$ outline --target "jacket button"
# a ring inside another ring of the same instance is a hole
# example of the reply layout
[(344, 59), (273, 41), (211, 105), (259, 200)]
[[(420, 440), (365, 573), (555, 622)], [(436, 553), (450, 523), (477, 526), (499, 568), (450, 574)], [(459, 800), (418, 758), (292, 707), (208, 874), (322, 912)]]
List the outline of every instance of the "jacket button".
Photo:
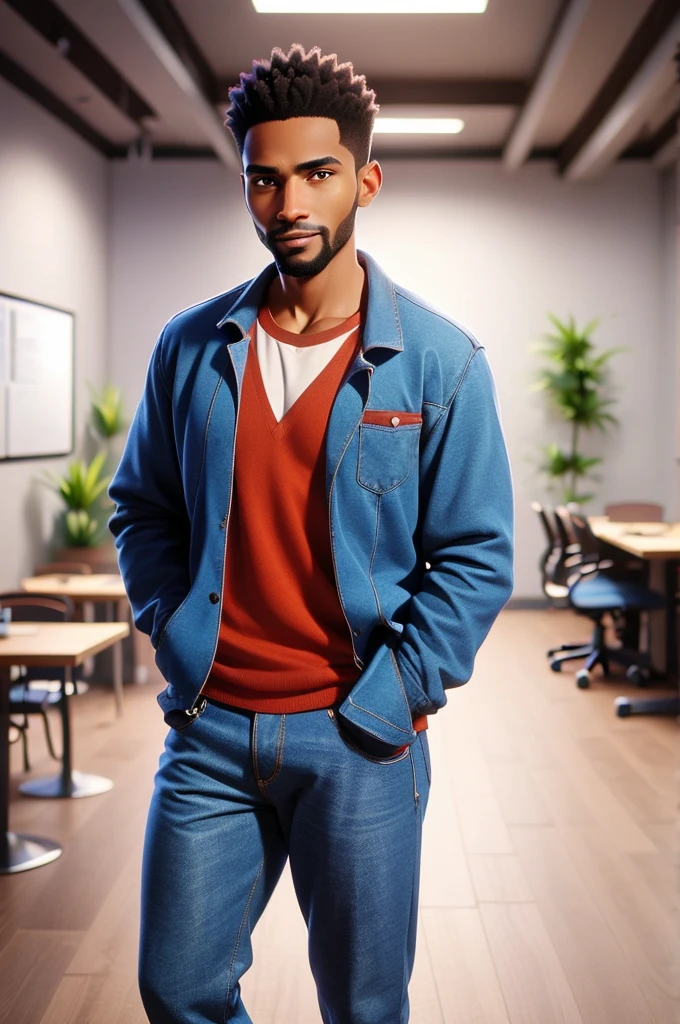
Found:
[(400, 422), (400, 418), (397, 416), (395, 416), (391, 418), (390, 422), (393, 427), (397, 427), (398, 426)]
[(361, 632), (361, 629), (357, 628), (352, 630), (353, 634), (356, 637), (360, 636)]
[(220, 597), (219, 599), (219, 594), (215, 592), (211, 592), (209, 595), (209, 599), (212, 604), (216, 604), (219, 603)]

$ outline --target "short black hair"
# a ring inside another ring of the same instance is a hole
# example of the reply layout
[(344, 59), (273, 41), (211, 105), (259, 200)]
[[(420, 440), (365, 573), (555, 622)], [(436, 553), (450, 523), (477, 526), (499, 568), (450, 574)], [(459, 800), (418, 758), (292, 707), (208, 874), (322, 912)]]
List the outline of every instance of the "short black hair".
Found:
[(294, 44), (286, 54), (279, 48), (273, 48), (270, 60), (253, 61), (251, 73), (240, 73), (240, 84), (229, 89), (230, 106), (225, 122), (231, 131), (242, 155), (246, 133), (253, 125), (274, 120), (285, 120), (296, 117), (324, 117), (334, 119), (338, 124), (341, 144), (354, 153), (356, 169), (368, 163), (374, 119), (379, 108), (375, 101), (375, 93), (367, 87), (365, 76), (355, 75), (352, 63), (338, 64), (336, 54), (324, 56), (318, 47), (313, 47), (307, 54), (301, 44)]

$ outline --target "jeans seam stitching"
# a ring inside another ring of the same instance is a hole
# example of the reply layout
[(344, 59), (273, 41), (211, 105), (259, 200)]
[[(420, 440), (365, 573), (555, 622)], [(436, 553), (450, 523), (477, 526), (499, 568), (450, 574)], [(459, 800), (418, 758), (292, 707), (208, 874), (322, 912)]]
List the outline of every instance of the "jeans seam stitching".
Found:
[(233, 973), (235, 960), (237, 955), (244, 926), (247, 919), (254, 894), (265, 867), (271, 846), (275, 837), (277, 829), (275, 828), (268, 842), (263, 858), (251, 887), (239, 928), (229, 967), (229, 973), (225, 1005), (223, 1013), (223, 1020), (228, 1021), (227, 1013), (229, 1006), (229, 999), (232, 991)]
[(282, 759), (285, 731), (285, 723), (286, 715), (282, 713), (279, 735), (275, 765), (272, 773), (269, 778), (261, 780), (263, 785), (267, 785), (274, 781), (274, 780), (279, 773), (282, 765)]
[(252, 756), (255, 778), (259, 786), (260, 780), (257, 752), (257, 741), (258, 719), (258, 712), (255, 711), (253, 723), (253, 733)]
[(347, 699), (352, 706), (377, 720), (386, 724), (405, 735), (411, 735), (413, 730), (407, 730), (395, 725), (392, 722), (369, 710), (360, 705), (349, 695)]

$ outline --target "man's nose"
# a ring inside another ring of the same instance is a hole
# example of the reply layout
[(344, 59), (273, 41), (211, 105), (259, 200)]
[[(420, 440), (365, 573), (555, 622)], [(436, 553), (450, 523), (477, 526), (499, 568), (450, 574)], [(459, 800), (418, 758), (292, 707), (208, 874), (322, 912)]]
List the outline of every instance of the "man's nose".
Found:
[(290, 179), (285, 185), (282, 194), (282, 204), (276, 219), (290, 223), (309, 218), (309, 211), (303, 202), (302, 189), (302, 184), (294, 179)]

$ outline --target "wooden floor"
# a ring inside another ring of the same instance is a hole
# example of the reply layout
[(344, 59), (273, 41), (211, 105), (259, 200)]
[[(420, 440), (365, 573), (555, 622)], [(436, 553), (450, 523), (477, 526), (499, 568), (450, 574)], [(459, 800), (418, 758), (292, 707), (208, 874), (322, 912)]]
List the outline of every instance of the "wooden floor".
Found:
[[(637, 691), (626, 682), (598, 682), (588, 691), (577, 690), (572, 672), (551, 674), (542, 653), (549, 645), (587, 635), (587, 625), (562, 612), (505, 611), (480, 654), (473, 682), (449, 694), (449, 705), (430, 722), (433, 781), (424, 834), (418, 950), (411, 990), (411, 1024), (676, 1024), (680, 1020), (679, 821), (680, 730), (674, 718), (615, 718), (613, 696)], [(13, 784), (10, 827), (59, 840), (65, 852), (54, 864), (0, 880), (0, 1022), (11, 1024), (142, 1024), (146, 1020), (136, 987), (139, 872), (144, 821), (165, 729), (151, 684), (125, 687), (125, 718), (116, 721), (112, 694), (97, 686), (73, 703), (76, 767), (115, 779), (115, 788), (105, 795), (76, 801), (47, 801), (21, 797), (15, 790), (22, 777), (19, 744), (12, 748)], [(287, 870), (254, 935), (255, 965), (243, 980), (244, 1001), (255, 1024), (320, 1024), (305, 948), (305, 930)], [(31, 725), (32, 776), (54, 771), (46, 755), (40, 722)]]

